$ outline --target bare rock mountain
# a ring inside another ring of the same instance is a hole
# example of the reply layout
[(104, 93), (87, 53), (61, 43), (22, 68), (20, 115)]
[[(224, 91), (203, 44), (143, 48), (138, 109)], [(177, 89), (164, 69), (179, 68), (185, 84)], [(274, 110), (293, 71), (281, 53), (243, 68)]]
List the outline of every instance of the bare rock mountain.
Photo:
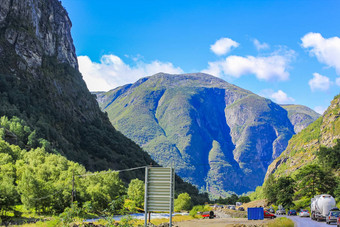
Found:
[(288, 114), (288, 116), (290, 120), (294, 126), (294, 129), (295, 133), (298, 133), (321, 116), (321, 115), (317, 113), (313, 110), (305, 106), (299, 105), (281, 105), (283, 108), (287, 110)]

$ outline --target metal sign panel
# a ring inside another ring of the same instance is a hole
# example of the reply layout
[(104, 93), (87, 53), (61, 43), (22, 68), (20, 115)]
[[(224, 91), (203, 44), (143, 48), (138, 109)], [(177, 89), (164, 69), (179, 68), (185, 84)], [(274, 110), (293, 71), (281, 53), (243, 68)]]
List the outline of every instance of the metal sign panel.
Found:
[(174, 179), (174, 173), (173, 168), (155, 167), (147, 167), (146, 182), (146, 193), (147, 191), (146, 198), (146, 209), (150, 212), (168, 212), (173, 211)]
[(171, 223), (173, 208), (174, 210), (174, 204), (175, 172), (173, 168), (167, 167), (146, 167), (145, 176), (145, 200), (144, 204), (145, 212), (145, 225), (146, 223), (146, 216), (148, 212), (170, 212), (170, 223)]

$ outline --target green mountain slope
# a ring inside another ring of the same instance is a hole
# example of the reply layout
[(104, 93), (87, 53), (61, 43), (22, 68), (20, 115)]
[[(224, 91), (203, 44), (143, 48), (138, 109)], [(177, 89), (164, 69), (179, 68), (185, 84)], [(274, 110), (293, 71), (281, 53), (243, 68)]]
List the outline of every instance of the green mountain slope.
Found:
[(107, 113), (113, 125), (124, 134), (143, 147), (151, 156), (155, 160), (165, 166), (175, 166), (178, 174), (186, 180), (216, 195), (223, 195), (229, 191), (241, 193), (253, 190), (262, 183), (268, 166), (286, 147), (294, 132), (293, 126), (288, 118), (287, 111), (278, 105), (266, 99), (210, 75), (198, 73), (194, 74), (172, 75), (160, 73), (153, 76), (141, 79), (135, 83), (120, 87), (105, 93), (97, 93), (97, 99), (101, 108)]
[(299, 105), (280, 105), (285, 109), (286, 109), (288, 113), (288, 117), (294, 126), (294, 129), (295, 133), (298, 133), (321, 116), (321, 115), (317, 113), (313, 110), (305, 106)]
[(324, 114), (302, 131), (292, 137), (286, 150), (276, 159), (273, 162), (268, 168), (266, 175), (267, 178), (270, 174), (274, 174), (277, 177), (284, 175), (289, 175), (306, 164), (312, 163), (316, 158), (315, 154), (319, 150), (319, 146), (332, 147), (336, 144), (336, 140), (340, 138), (340, 95), (337, 95), (332, 102)]

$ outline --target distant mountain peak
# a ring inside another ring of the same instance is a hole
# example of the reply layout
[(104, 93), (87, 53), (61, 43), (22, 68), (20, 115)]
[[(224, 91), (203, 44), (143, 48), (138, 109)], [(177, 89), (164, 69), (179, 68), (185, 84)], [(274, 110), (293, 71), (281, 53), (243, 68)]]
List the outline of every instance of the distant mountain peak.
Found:
[(156, 161), (165, 166), (175, 165), (177, 173), (187, 181), (216, 195), (225, 195), (229, 192), (243, 193), (253, 190), (262, 183), (268, 166), (286, 148), (288, 141), (294, 133), (294, 128), (288, 117), (287, 111), (280, 106), (247, 90), (243, 89), (211, 75), (202, 73), (174, 74), (159, 73), (152, 76), (143, 78), (132, 84), (122, 86), (105, 93), (98, 95), (97, 100), (102, 108), (106, 111), (113, 125), (119, 130), (143, 147)]

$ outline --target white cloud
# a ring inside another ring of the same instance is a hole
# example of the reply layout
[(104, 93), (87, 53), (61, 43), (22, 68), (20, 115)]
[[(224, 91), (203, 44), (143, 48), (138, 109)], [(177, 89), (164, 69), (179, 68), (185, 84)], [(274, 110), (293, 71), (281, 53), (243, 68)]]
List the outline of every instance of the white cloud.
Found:
[(272, 99), (275, 102), (279, 104), (290, 104), (295, 102), (295, 99), (291, 97), (289, 97), (286, 93), (281, 90), (279, 90), (276, 92), (275, 92), (271, 89), (265, 89), (267, 90), (262, 90), (260, 93), (261, 96)]
[(239, 43), (236, 42), (229, 38), (222, 38), (218, 40), (214, 44), (210, 46), (211, 51), (215, 53), (217, 55), (224, 55), (229, 52), (230, 52), (233, 47), (236, 48), (239, 46)]
[(135, 66), (131, 66), (123, 62), (118, 56), (112, 55), (103, 55), (100, 61), (100, 63), (92, 62), (88, 56), (79, 56), (78, 59), (79, 65), (79, 69), (82, 74), (85, 81), (90, 91), (107, 91), (114, 88), (125, 84), (134, 82), (142, 77), (149, 76), (161, 72), (173, 74), (183, 73), (183, 69), (176, 67), (171, 63), (167, 62), (154, 61), (150, 63), (146, 63), (142, 61), (136, 60), (137, 61)]
[(308, 33), (301, 39), (302, 41), (302, 47), (307, 48), (309, 48), (309, 51), (311, 55), (315, 55), (318, 60), (318, 61), (336, 69), (337, 74), (340, 74), (340, 38), (338, 37), (334, 37), (326, 39), (322, 37), (323, 36), (319, 33)]
[(329, 88), (331, 84), (331, 82), (329, 78), (318, 73), (313, 73), (313, 79), (309, 80), (309, 82), (308, 83), (312, 91), (320, 90), (323, 91), (327, 91)]
[(268, 49), (269, 47), (269, 45), (268, 44), (264, 42), (265, 43), (261, 43), (256, 39), (253, 40), (254, 45), (258, 51), (264, 49)]
[(340, 85), (340, 77), (336, 78), (336, 83), (339, 87)]
[(292, 59), (295, 55), (295, 52), (291, 50), (292, 51), (276, 52), (272, 53), (270, 56), (262, 57), (246, 56), (248, 57), (234, 56), (229, 56), (224, 60), (217, 61), (208, 63), (208, 68), (202, 71), (202, 72), (214, 75), (214, 76), (221, 77), (224, 75), (238, 78), (244, 75), (253, 74), (260, 80), (287, 80), (289, 77), (289, 73), (287, 70)]
[(326, 108), (322, 106), (317, 106), (314, 108), (314, 112), (315, 111), (320, 114), (322, 115), (326, 110), (328, 108)]

